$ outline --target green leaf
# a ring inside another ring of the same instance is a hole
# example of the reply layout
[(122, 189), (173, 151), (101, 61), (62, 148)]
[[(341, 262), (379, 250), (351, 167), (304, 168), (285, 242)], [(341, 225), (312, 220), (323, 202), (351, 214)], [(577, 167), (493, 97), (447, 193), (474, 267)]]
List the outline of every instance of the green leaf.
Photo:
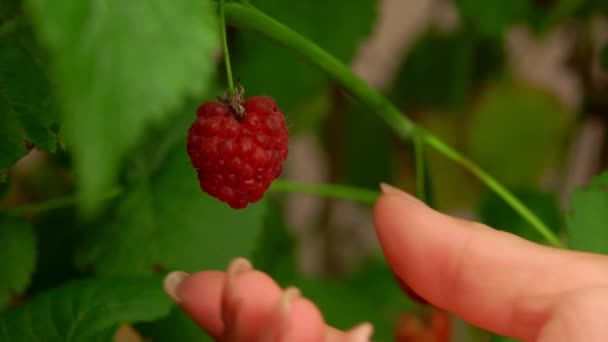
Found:
[(82, 235), (86, 233), (80, 229), (74, 210), (70, 208), (52, 210), (44, 214), (39, 214), (33, 224), (35, 232), (38, 238), (37, 249), (37, 267), (32, 276), (32, 284), (30, 287), (30, 293), (37, 293), (62, 284), (80, 276), (80, 272), (75, 266), (73, 260), (73, 255), (75, 250), (80, 244), (83, 239)]
[(533, 8), (532, 0), (511, 0), (507, 1), (501, 0), (455, 0), (461, 16), (466, 25), (472, 27), (481, 37), (496, 38), (501, 37), (506, 30), (515, 24), (524, 23), (527, 18), (531, 15)]
[(482, 95), (472, 114), (469, 130), (469, 147), (472, 158), (499, 180), (513, 187), (523, 187), (533, 184), (540, 176), (545, 169), (555, 163), (565, 147), (567, 134), (576, 114), (566, 110), (554, 97), (540, 90), (521, 84), (506, 82), (489, 87)]
[[(470, 34), (464, 32), (448, 35), (439, 35), (431, 31), (420, 37), (407, 57), (397, 76), (395, 84), (390, 93), (390, 98), (406, 112), (433, 109), (456, 109), (465, 106), (468, 102), (473, 86), (475, 68), (479, 68), (480, 63), (476, 63), (476, 45)], [(441, 82), (437, 82), (440, 78)]]
[(278, 200), (272, 198), (267, 200), (267, 208), (264, 215), (263, 226), (263, 230), (256, 241), (256, 245), (251, 259), (255, 268), (267, 273), (280, 284), (287, 286), (291, 282), (298, 277), (297, 269), (298, 265), (296, 259), (296, 238), (289, 230), (285, 222), (284, 213), (284, 209), (280, 204)]
[(2, 0), (0, 3), (0, 19), (5, 19), (9, 20), (14, 18), (18, 13), (21, 7), (21, 1), (19, 0)]
[(169, 316), (158, 321), (147, 323), (138, 324), (135, 329), (145, 338), (154, 342), (211, 342), (214, 340), (206, 334), (183, 310), (176, 307)]
[(58, 114), (51, 92), (49, 81), (46, 76), (46, 66), (39, 60), (42, 56), (33, 41), (32, 37), (23, 31), (12, 35), (0, 37), (0, 123), (0, 134), (0, 168), (6, 168), (28, 152), (24, 145), (25, 140), (32, 142), (36, 147), (52, 152), (56, 150)]
[(97, 274), (102, 275), (150, 273), (154, 271), (179, 269), (191, 272), (208, 268), (224, 269), (231, 259), (240, 256), (248, 257), (254, 247), (255, 240), (262, 227), (262, 217), (265, 205), (263, 201), (242, 210), (234, 210), (224, 203), (202, 192), (199, 186), (195, 170), (191, 166), (183, 144), (180, 144), (170, 153), (156, 175), (147, 175), (147, 158), (140, 156), (139, 163), (132, 167), (138, 170), (139, 183), (134, 185), (118, 203), (113, 213), (107, 222), (91, 230), (89, 243), (85, 245), (78, 257), (78, 264), (85, 268), (92, 267)]
[[(394, 159), (393, 148), (393, 135), (390, 129), (381, 119), (359, 104), (355, 104), (348, 109), (344, 121), (344, 142), (336, 142), (343, 148), (344, 168), (344, 182), (350, 185), (377, 190), (379, 182), (389, 182), (393, 180)], [(331, 131), (327, 139), (340, 139), (339, 134), (336, 138), (336, 131)]]
[[(481, 220), (486, 224), (497, 229), (507, 231), (532, 241), (537, 242), (545, 242), (545, 239), (526, 221), (517, 213), (501, 198), (493, 191), (487, 191), (481, 200), (478, 210)], [(533, 189), (513, 190), (514, 195), (519, 199), (546, 224), (555, 232), (559, 231), (562, 225), (561, 218), (561, 213), (559, 209), (557, 200), (555, 195), (551, 193)]]
[(30, 283), (31, 276), (35, 268), (36, 252), (36, 237), (30, 224), (19, 218), (2, 215), (0, 213), (0, 274), (3, 274), (0, 278), (0, 309), (6, 307), (14, 297), (24, 292)]
[(174, 304), (162, 290), (160, 278), (155, 277), (144, 278), (119, 278), (104, 280), (80, 280), (48, 291), (7, 312), (0, 316), (0, 341), (25, 341), (37, 342), (41, 341), (82, 342), (110, 341), (120, 324), (149, 321), (168, 315)]
[[(306, 107), (305, 102), (328, 90), (329, 79), (320, 72), (307, 64), (291, 52), (275, 45), (264, 38), (248, 32), (239, 32), (233, 49), (234, 73), (243, 85), (249, 95), (269, 95), (274, 97), (291, 124), (298, 129), (299, 126), (307, 126), (308, 115), (319, 115), (303, 110), (292, 113), (298, 105)], [(364, 38), (372, 31), (377, 11), (377, 0), (361, 0), (357, 1), (341, 0), (328, 1), (320, 0), (299, 0), (287, 2), (280, 0), (257, 0), (252, 3), (271, 16), (277, 18), (282, 22), (313, 41), (343, 61), (349, 63)]]
[(593, 179), (587, 186), (576, 189), (570, 196), (571, 209), (566, 218), (566, 225), (569, 238), (569, 246), (571, 249), (597, 253), (608, 254), (608, 211), (605, 209), (608, 208), (608, 171)]
[(10, 106), (4, 97), (0, 95), (0, 167), (0, 171), (4, 172), (20, 158), (28, 152), (24, 146), (24, 141), (26, 136), (22, 126), (16, 113), (11, 110)]
[(100, 195), (114, 182), (122, 158), (141, 136), (148, 124), (167, 117), (171, 109), (179, 105), (185, 95), (195, 95), (203, 92), (213, 69), (212, 53), (217, 45), (217, 28), (215, 15), (209, 1), (191, 0), (164, 1), (166, 0), (136, 1), (107, 0), (94, 2), (63, 0), (29, 0), (29, 6), (40, 37), (50, 51), (60, 96), (65, 114), (65, 134), (73, 152), (78, 182), (83, 195), (83, 208), (91, 213), (100, 202)]

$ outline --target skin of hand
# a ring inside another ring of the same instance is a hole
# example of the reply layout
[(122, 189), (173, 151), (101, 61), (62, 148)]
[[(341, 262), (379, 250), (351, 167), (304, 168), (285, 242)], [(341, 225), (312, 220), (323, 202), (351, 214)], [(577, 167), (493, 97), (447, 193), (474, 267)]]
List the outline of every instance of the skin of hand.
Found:
[[(388, 185), (382, 185), (382, 193), (374, 207), (374, 225), (385, 256), (396, 275), (421, 296), (432, 304), (484, 329), (525, 342), (584, 342), (608, 341), (608, 256), (557, 249), (538, 245), (508, 233), (495, 230), (481, 224), (448, 216), (433, 210), (412, 196)], [(282, 289), (266, 274), (253, 268), (249, 261), (239, 258), (230, 263), (227, 272), (203, 271), (191, 275), (178, 271), (168, 274), (164, 283), (165, 290), (202, 329), (218, 341), (369, 341), (373, 332), (370, 323), (363, 323), (345, 332), (327, 326), (319, 309), (295, 288)]]

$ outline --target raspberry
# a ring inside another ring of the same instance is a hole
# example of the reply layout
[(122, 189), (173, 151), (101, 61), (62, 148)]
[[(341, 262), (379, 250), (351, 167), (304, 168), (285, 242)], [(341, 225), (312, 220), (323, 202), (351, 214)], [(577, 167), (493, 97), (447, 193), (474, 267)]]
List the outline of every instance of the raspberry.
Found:
[(220, 98), (220, 102), (206, 102), (197, 109), (197, 118), (190, 128), (188, 135), (187, 151), (192, 164), (198, 173), (198, 180), (203, 191), (237, 209), (245, 208), (250, 203), (254, 203), (260, 200), (272, 182), (282, 174), (284, 161), (288, 152), (288, 132), (283, 115), (271, 97), (263, 96), (252, 96), (244, 103), (242, 93), (238, 91), (233, 96)]

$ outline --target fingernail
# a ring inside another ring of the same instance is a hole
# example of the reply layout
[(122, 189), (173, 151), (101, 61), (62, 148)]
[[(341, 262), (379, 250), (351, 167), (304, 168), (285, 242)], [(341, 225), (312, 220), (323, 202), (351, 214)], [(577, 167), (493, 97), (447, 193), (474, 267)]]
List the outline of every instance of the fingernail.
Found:
[(414, 196), (398, 188), (393, 186), (386, 183), (380, 183), (380, 187), (383, 194), (397, 196), (401, 198), (409, 201), (413, 203), (415, 203), (426, 206), (426, 204)]
[(182, 271), (175, 271), (166, 275), (163, 282), (163, 287), (168, 296), (172, 298), (177, 303), (181, 302), (180, 293), (180, 287), (184, 280), (191, 276), (187, 273)]
[(253, 267), (250, 261), (244, 258), (237, 258), (232, 261), (231, 262), (228, 267), (227, 272), (229, 276), (235, 276), (249, 271), (253, 269)]
[(348, 342), (369, 342), (373, 333), (373, 326), (370, 322), (366, 322), (358, 325), (350, 330), (348, 334)]
[(253, 269), (251, 262), (244, 258), (235, 258), (229, 265), (227, 271), (227, 282), (230, 290), (234, 294), (236, 290), (236, 277), (241, 274), (245, 273)]
[(275, 337), (270, 339), (271, 341), (286, 342), (290, 341), (289, 336), (289, 332), (291, 329), (290, 314), (292, 307), (294, 301), (301, 297), (301, 293), (300, 290), (294, 287), (288, 287), (284, 292), (279, 302), (278, 313), (279, 326), (278, 335)]
[(393, 186), (386, 183), (380, 183), (380, 187), (382, 191), (384, 194), (393, 195), (401, 195), (402, 193), (403, 192), (399, 189)]
[(300, 290), (294, 287), (288, 287), (285, 291), (280, 300), (279, 305), (279, 313), (282, 318), (288, 318), (291, 309), (291, 305), (295, 299), (301, 297), (301, 293)]
[(294, 287), (288, 287), (282, 294), (261, 335), (258, 340), (260, 342), (275, 342), (290, 341), (289, 336), (291, 325), (290, 315), (293, 302), (302, 296), (300, 290)]
[(236, 258), (229, 263), (227, 270), (227, 280), (225, 286), (225, 290), (222, 297), (222, 306), (223, 308), (222, 313), (224, 321), (229, 321), (236, 317), (237, 312), (239, 306), (242, 301), (237, 285), (237, 277), (242, 274), (251, 271), (253, 268), (252, 264), (245, 258)]

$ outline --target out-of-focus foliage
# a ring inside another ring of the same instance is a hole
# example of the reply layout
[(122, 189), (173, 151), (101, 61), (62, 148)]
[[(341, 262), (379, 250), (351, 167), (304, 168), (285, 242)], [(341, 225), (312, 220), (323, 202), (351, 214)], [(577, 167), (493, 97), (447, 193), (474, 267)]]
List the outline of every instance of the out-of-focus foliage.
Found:
[[(199, 104), (224, 93), (216, 2), (195, 0), (133, 2), (129, 1), (0, 0), (0, 275), (0, 341), (111, 341), (119, 325), (132, 324), (143, 337), (152, 341), (210, 341), (197, 326), (161, 292), (161, 276), (171, 270), (223, 269), (234, 257), (249, 257), (257, 268), (270, 274), (281, 286), (295, 285), (321, 308), (328, 323), (343, 330), (365, 320), (375, 324), (374, 340), (392, 340), (403, 317), (423, 317), (421, 309), (404, 296), (377, 250), (344, 274), (309, 276), (300, 271), (301, 232), (295, 233), (283, 195), (273, 194), (245, 210), (236, 211), (203, 193), (185, 152), (186, 135)], [(470, 158), (506, 186), (574, 249), (608, 254), (607, 174), (572, 192), (569, 211), (562, 212), (558, 202), (572, 140), (580, 122), (590, 115), (606, 116), (590, 104), (587, 91), (597, 92), (587, 73), (599, 61), (608, 66), (607, 42), (590, 42), (590, 21), (607, 17), (608, 1), (558, 0), (454, 0), (445, 2), (459, 21), (451, 30), (435, 25), (436, 17), (413, 40), (383, 92), (406, 116)], [(315, 138), (323, 148), (329, 181), (371, 189), (386, 181), (414, 190), (415, 180), (413, 147), (395, 138), (386, 124), (304, 60), (254, 32), (231, 28), (228, 33), (235, 77), (246, 89), (246, 95), (272, 95), (286, 115), (293, 142), (303, 136)], [(350, 65), (380, 24), (380, 1), (250, 0), (253, 5), (307, 37), (345, 63)], [(426, 146), (426, 189), (438, 209), (470, 215), (492, 226), (540, 243), (543, 238), (498, 196), (484, 187), (469, 171)], [(512, 72), (508, 38), (513, 27), (528, 27), (531, 37), (542, 40), (566, 23), (579, 34), (566, 66), (583, 85), (581, 108), (567, 108), (554, 92)], [(330, 201), (321, 201), (320, 215), (311, 219), (318, 235), (327, 234), (331, 213)], [(493, 341), (511, 341), (496, 335)]]

